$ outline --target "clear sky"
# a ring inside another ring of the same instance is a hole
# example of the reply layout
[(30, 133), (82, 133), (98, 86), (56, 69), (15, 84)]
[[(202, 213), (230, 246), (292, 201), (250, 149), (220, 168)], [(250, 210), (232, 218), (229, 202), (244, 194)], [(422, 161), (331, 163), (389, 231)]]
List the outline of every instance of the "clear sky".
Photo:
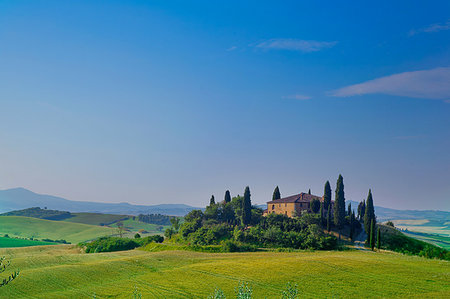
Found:
[(325, 181), (330, 180), (333, 191), (339, 174), (343, 174), (347, 199), (359, 201), (367, 196), (368, 189), (372, 188), (375, 204), (394, 208), (450, 210), (450, 1), (243, 1), (42, 1), (0, 0), (0, 189), (23, 186), (36, 192), (61, 196), (73, 200), (148, 204), (179, 203), (204, 206), (212, 194), (220, 200), (228, 188), (233, 195), (242, 194), (246, 185), (250, 186), (253, 203), (262, 203), (270, 199), (275, 185), (286, 196), (311, 189), (313, 194), (322, 195)]

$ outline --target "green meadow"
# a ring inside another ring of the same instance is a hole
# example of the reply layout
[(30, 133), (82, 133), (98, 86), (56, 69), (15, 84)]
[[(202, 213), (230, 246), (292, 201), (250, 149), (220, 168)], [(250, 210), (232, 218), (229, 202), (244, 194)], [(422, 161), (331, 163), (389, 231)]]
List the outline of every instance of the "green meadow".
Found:
[(76, 243), (94, 239), (103, 236), (107, 236), (117, 233), (114, 228), (90, 225), (86, 224), (47, 220), (35, 218), (19, 216), (0, 216), (0, 235), (7, 234), (12, 237), (16, 237), (40, 239), (48, 238), (54, 240), (63, 239), (72, 243)]
[(279, 298), (287, 282), (297, 283), (301, 298), (373, 298), (377, 297), (394, 298), (450, 298), (450, 263), (442, 260), (433, 260), (387, 252), (351, 251), (260, 252), (252, 253), (205, 253), (185, 251), (148, 252), (143, 250), (89, 254), (81, 253), (80, 249), (72, 245), (35, 247), (7, 249), (0, 250), (0, 255), (6, 255), (12, 262), (9, 271), (20, 269), (21, 273), (19, 277), (6, 287), (0, 288), (0, 298), (94, 298), (131, 298), (135, 286), (144, 298), (206, 298), (218, 286), (224, 291), (228, 298), (232, 298), (236, 287), (241, 282), (248, 282), (253, 289), (254, 298)]
[(46, 245), (55, 245), (59, 243), (41, 241), (37, 240), (22, 239), (6, 237), (0, 237), (0, 248), (19, 247), (35, 246)]

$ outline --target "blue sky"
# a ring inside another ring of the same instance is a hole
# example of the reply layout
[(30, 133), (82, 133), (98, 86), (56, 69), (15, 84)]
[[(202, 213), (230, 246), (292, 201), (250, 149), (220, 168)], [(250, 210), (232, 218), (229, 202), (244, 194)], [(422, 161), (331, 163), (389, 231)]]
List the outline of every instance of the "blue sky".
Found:
[(450, 1), (381, 1), (360, 3), (341, 1), (226, 1), (8, 1), (0, 0), (0, 189), (22, 186), (37, 192), (57, 195), (74, 200), (151, 204), (164, 203), (184, 203), (199, 206), (207, 204), (212, 193), (220, 199), (228, 188), (233, 195), (242, 194), (246, 185), (250, 185), (253, 202), (262, 203), (270, 199), (274, 186), (279, 185), (283, 196), (309, 190), (320, 195), (327, 179), (334, 187), (339, 174), (343, 174), (347, 199), (360, 201), (372, 187), (375, 205), (397, 208), (450, 210)]

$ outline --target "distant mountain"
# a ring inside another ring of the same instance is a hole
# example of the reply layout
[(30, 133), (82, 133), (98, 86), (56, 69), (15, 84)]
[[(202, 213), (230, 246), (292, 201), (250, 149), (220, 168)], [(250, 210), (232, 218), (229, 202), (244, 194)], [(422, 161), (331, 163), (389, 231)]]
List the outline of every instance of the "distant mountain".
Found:
[(73, 212), (87, 212), (130, 215), (147, 214), (159, 214), (179, 216), (183, 216), (193, 210), (198, 208), (183, 204), (172, 204), (146, 205), (135, 205), (127, 203), (105, 203), (93, 202), (73, 201), (62, 198), (49, 195), (38, 194), (23, 188), (13, 188), (15, 189), (0, 190), (0, 213), (24, 209), (32, 207), (47, 207), (48, 209)]

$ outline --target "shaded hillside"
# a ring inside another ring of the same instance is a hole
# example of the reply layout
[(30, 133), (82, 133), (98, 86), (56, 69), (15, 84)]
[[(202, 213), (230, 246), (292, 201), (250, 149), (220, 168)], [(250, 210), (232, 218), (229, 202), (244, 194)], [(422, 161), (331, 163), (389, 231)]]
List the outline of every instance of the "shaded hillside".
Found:
[(178, 204), (142, 205), (134, 205), (127, 203), (105, 203), (91, 202), (73, 201), (62, 198), (49, 195), (38, 194), (23, 188), (13, 188), (15, 189), (0, 190), (0, 213), (16, 210), (26, 209), (32, 207), (47, 207), (48, 209), (73, 212), (86, 212), (112, 214), (139, 215), (137, 214), (161, 214), (177, 216), (184, 216), (190, 211), (197, 208), (188, 205)]

